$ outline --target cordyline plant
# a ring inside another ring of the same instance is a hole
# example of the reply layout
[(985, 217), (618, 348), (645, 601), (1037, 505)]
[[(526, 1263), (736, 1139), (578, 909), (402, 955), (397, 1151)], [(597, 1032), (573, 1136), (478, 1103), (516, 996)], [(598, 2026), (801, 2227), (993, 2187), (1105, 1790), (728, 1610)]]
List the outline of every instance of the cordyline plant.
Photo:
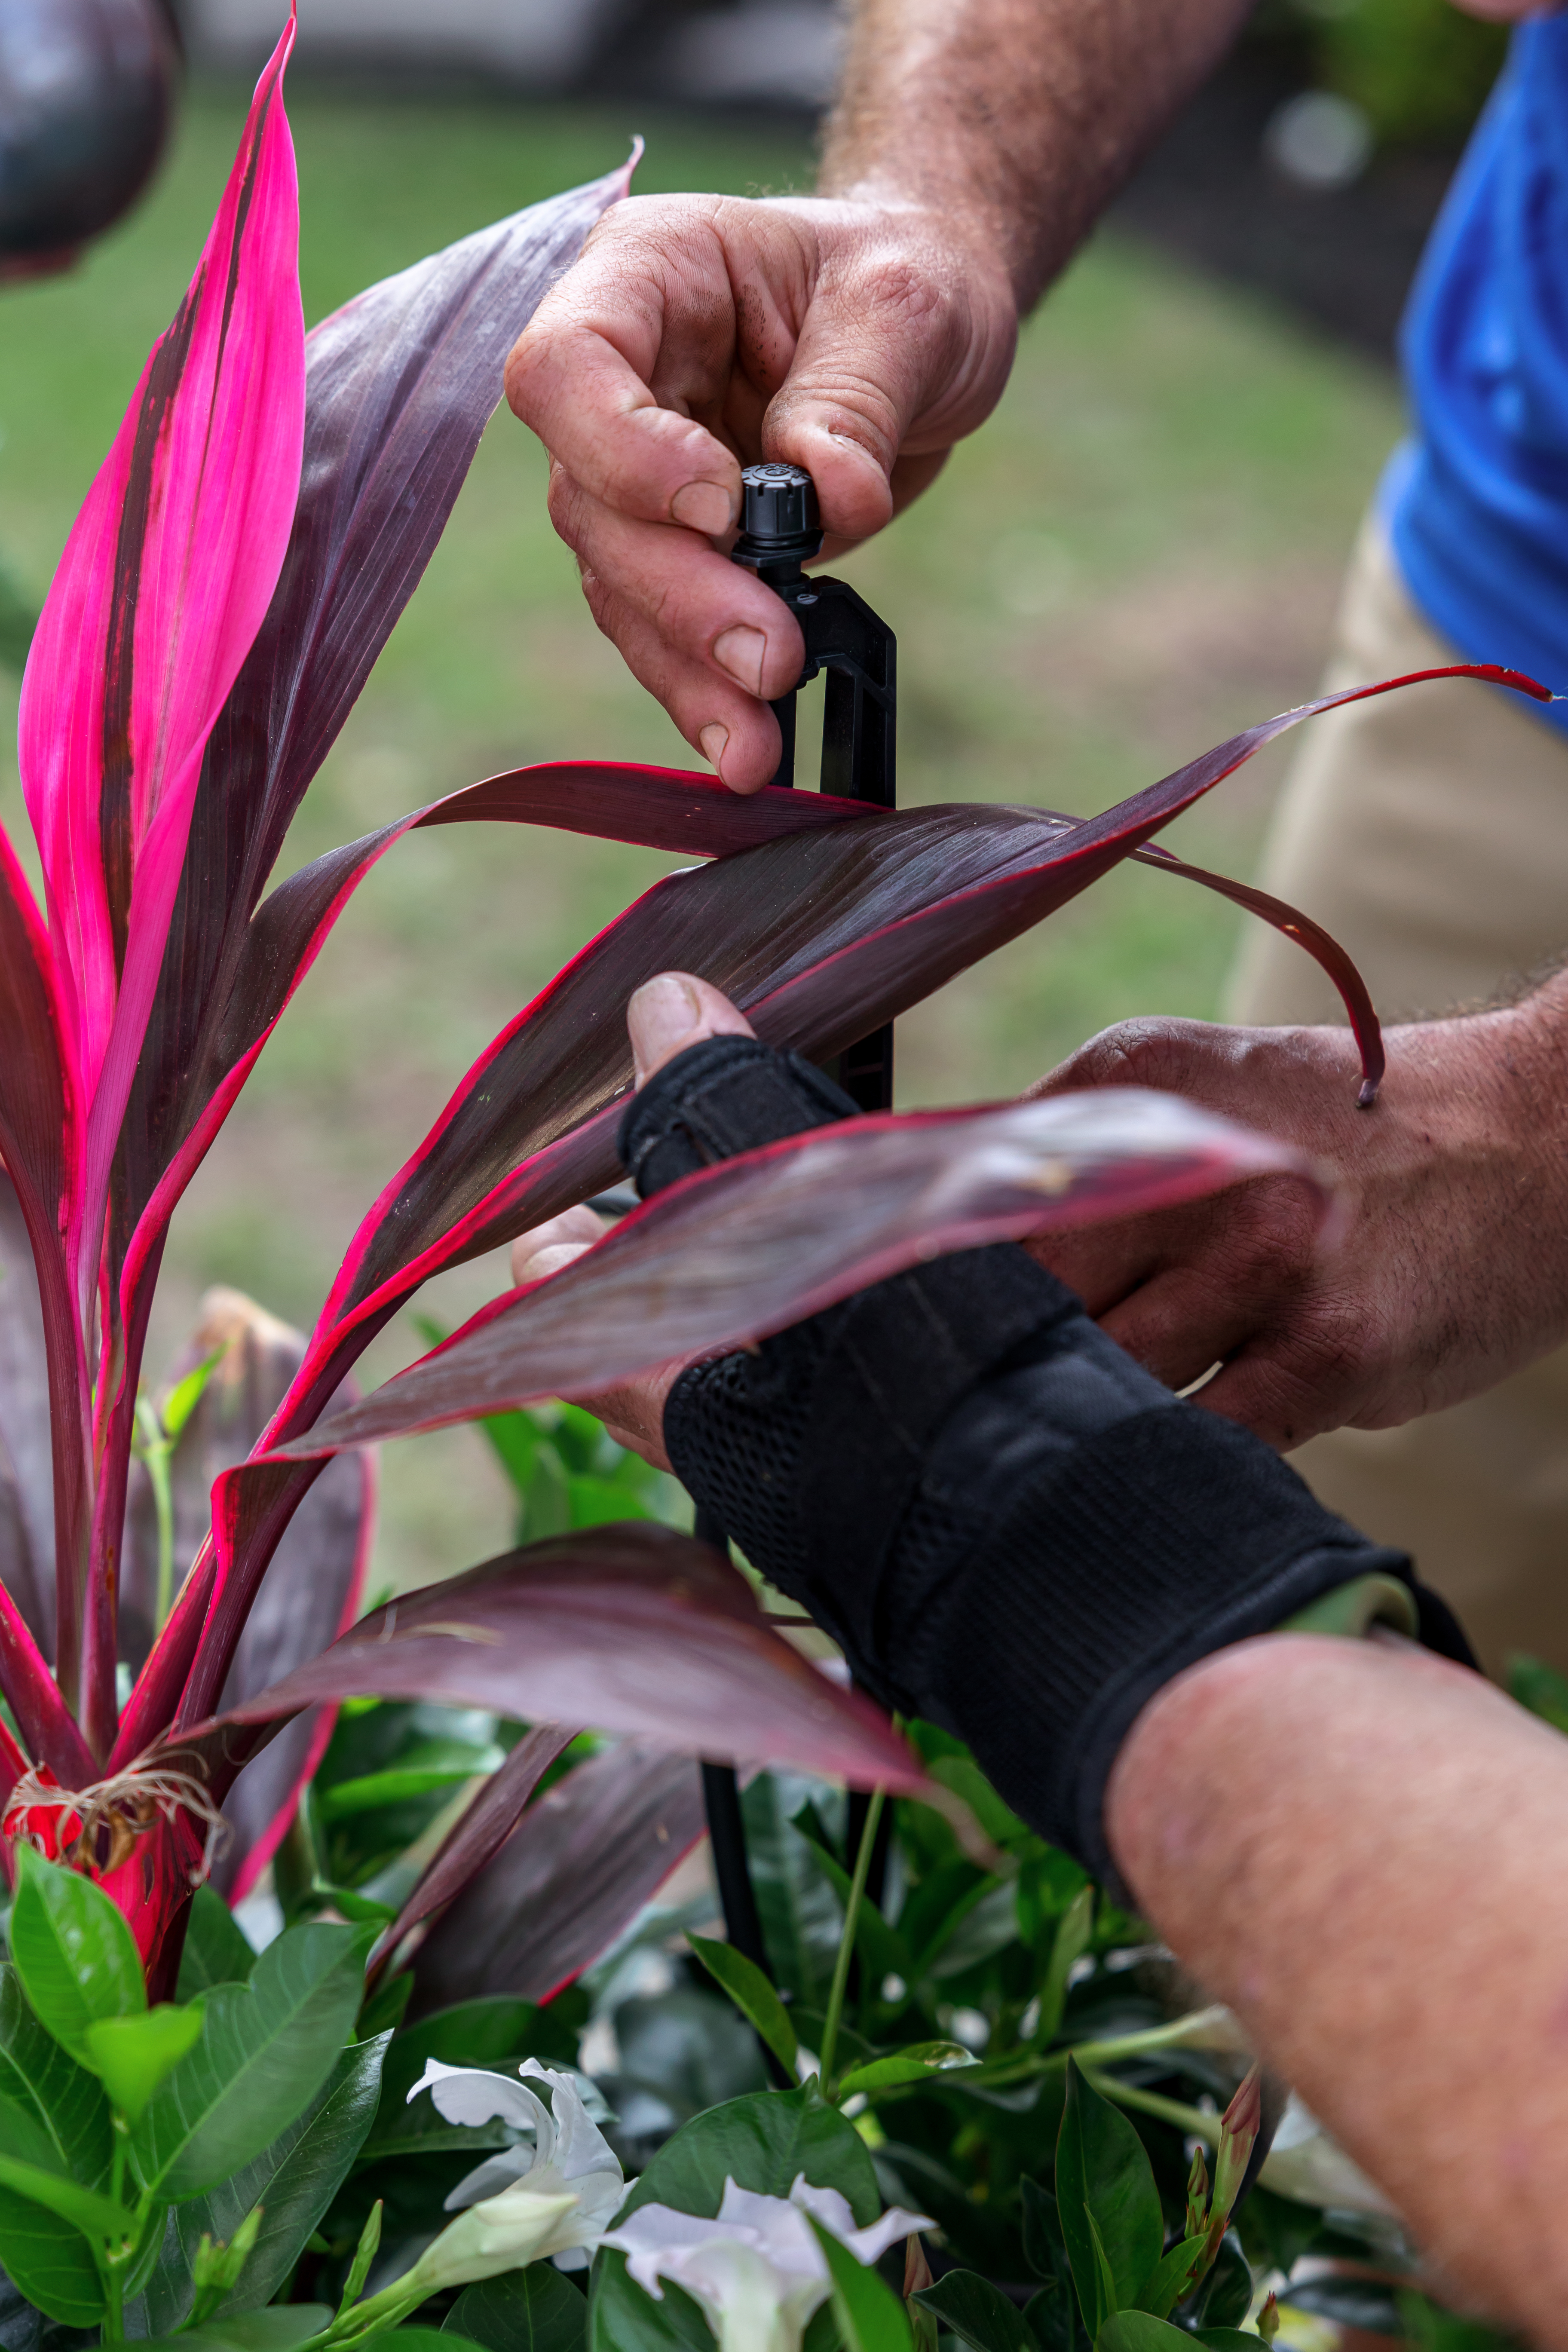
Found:
[[(264, 896), (289, 823), (440, 536), (530, 308), (627, 184), (627, 169), (486, 229), (356, 299), (306, 338), (298, 284), (296, 174), (281, 93), (292, 22), (260, 79), (212, 235), (68, 542), (28, 661), (20, 709), (20, 772), (46, 878), (46, 922), (8, 844), (0, 843), (0, 1419), (8, 1454), (0, 1525), (0, 1786), (14, 1970), (0, 1980), (0, 2258), (29, 2305), (70, 2326), (157, 2334), (275, 2291), (321, 2214), (276, 2189), (303, 2116), (374, 2114), (382, 2051), (363, 1994), (387, 1992), (479, 1872), (500, 1861), (523, 1886), (576, 1726), (628, 1741), (575, 1767), (576, 1822), (609, 1857), (577, 1932), (552, 1944), (546, 1991), (595, 1957), (699, 1832), (700, 1818), (648, 1759), (688, 1752), (698, 1722), (708, 1756), (940, 1800), (923, 1759), (866, 1700), (825, 1677), (767, 1622), (738, 1570), (685, 1535), (647, 1522), (589, 1526), (526, 1546), (356, 1622), (370, 1519), (367, 1441), (596, 1390), (652, 1364), (748, 1341), (931, 1252), (1140, 1210), (1297, 1162), (1276, 1145), (1161, 1097), (1129, 1094), (866, 1120), (752, 1153), (673, 1187), (562, 1274), (502, 1297), (368, 1400), (345, 1387), (357, 1356), (426, 1281), (594, 1193), (616, 1173), (615, 1130), (632, 1073), (621, 1013), (633, 987), (671, 965), (701, 973), (737, 999), (763, 1036), (822, 1058), (842, 1050), (1133, 855), (1184, 871), (1150, 836), (1313, 704), (1249, 730), (1098, 819), (973, 804), (894, 814), (778, 790), (739, 801), (707, 776), (583, 763), (494, 776), (317, 860)], [(140, 1381), (153, 1292), (173, 1212), (300, 979), (362, 877), (412, 827), (473, 822), (556, 825), (707, 860), (657, 882), (498, 1035), (363, 1221), (307, 1342), (233, 1297), (216, 1303), (161, 1415)], [(529, 1726), (392, 1913), (342, 1890), (332, 1916), (293, 1925), (250, 1971), (211, 1891), (192, 1902), (216, 1861), (237, 1899), (279, 1853), (343, 1701), (444, 1702)], [(364, 2336), (450, 2285), (596, 2242), (619, 2200), (620, 2176), (567, 2074), (528, 2091), (513, 2075), (493, 2120), (533, 2154), (486, 2177), (407, 2278), (364, 2295), (379, 2219), (342, 2278), (342, 2307), (265, 2340)], [(811, 2273), (792, 2311), (832, 2303), (852, 2340), (858, 2273), (877, 2253), (867, 2182), (803, 2173), (809, 2196), (744, 2224)], [(1341, 983), (1374, 1092), (1381, 1066), (1375, 1016), (1349, 962), (1308, 920), (1238, 886), (1200, 876), (1300, 936)], [(651, 2326), (668, 2270), (646, 2230), (622, 2237)], [(437, 2074), (425, 2083), (457, 2138), (482, 2126), (463, 2101)]]

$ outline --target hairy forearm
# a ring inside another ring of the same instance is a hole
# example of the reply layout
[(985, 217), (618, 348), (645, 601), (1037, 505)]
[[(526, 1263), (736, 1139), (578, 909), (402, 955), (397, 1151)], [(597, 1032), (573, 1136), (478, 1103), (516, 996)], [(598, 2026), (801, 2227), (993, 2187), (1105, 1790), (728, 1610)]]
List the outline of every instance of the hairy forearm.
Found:
[(1142, 1906), (1205, 1987), (1234, 2006), (1263, 2053), (1394, 2201), (1457, 2293), (1548, 2345), (1568, 2345), (1568, 2244), (1560, 2223), (1568, 2192), (1568, 1744), (1474, 1675), (1411, 1649), (1277, 1634), (1223, 1652), (1170, 1684), (1141, 1716), (1117, 1759), (1106, 1802), (1110, 1843)]
[(858, 0), (839, 101), (828, 125), (819, 188), (823, 194), (888, 197), (963, 214), (1005, 257), (1021, 309), (1036, 300), (1150, 142), (1221, 55), (1247, 13), (1250, 0)]

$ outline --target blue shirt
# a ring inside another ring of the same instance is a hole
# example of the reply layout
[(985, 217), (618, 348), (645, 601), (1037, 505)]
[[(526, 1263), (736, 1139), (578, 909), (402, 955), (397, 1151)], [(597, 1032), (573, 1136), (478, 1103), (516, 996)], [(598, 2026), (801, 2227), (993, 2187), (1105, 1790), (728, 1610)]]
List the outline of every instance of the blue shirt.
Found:
[[(1416, 277), (1401, 335), (1415, 434), (1389, 462), (1379, 505), (1405, 586), (1432, 625), (1468, 659), (1514, 666), (1558, 690), (1568, 690), (1568, 15), (1530, 21), (1515, 29), (1505, 67), (1455, 177)], [(1568, 732), (1568, 704), (1538, 707), (1541, 718)]]

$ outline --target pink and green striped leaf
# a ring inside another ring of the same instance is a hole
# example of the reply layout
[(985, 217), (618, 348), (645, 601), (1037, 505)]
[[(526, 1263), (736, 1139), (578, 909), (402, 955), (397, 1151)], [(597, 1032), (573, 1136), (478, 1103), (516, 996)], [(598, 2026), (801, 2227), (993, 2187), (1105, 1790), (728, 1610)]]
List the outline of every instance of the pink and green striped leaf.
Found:
[(291, 16), (255, 93), (232, 174), (186, 297), (150, 358), (114, 445), (75, 524), (37, 627), (24, 683), (19, 739), (23, 784), (43, 858), (51, 924), (61, 947), (74, 1041), (89, 1107), (79, 1244), (95, 1253), (109, 1169), (163, 959), (206, 740), (267, 612), (282, 562), (298, 494), (304, 388), (295, 164), (280, 87), (295, 29)]
[(574, 257), (596, 219), (627, 190), (634, 158), (613, 173), (487, 227), (362, 294), (313, 330), (306, 341), (304, 458), (287, 556), (270, 607), (211, 734), (158, 991), (130, 1105), (115, 1178), (111, 1243), (115, 1263), (126, 1258), (124, 1320), (179, 1195), (223, 1121), (278, 1013), (320, 946), (320, 924), (289, 927), (299, 892), (269, 919), (251, 920), (291, 819), (418, 582), (442, 532), (501, 388), (505, 355), (548, 286)]

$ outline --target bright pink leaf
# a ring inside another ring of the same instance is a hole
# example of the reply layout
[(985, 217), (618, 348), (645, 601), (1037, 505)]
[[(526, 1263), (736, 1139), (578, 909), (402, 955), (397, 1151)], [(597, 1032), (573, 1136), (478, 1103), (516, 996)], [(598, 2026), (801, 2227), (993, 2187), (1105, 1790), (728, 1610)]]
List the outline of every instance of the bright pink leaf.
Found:
[(109, 1168), (160, 969), (206, 738), (265, 614), (281, 564), (298, 498), (304, 386), (295, 167), (280, 87), (294, 33), (292, 16), (258, 86), (235, 165), (193, 282), (170, 328), (154, 348), (120, 432), (72, 531), (39, 623), (25, 679), (19, 730), (23, 784), (44, 860), (51, 919), (68, 972), (75, 1040), (90, 1110), (82, 1209), (84, 1246), (95, 1250)]

